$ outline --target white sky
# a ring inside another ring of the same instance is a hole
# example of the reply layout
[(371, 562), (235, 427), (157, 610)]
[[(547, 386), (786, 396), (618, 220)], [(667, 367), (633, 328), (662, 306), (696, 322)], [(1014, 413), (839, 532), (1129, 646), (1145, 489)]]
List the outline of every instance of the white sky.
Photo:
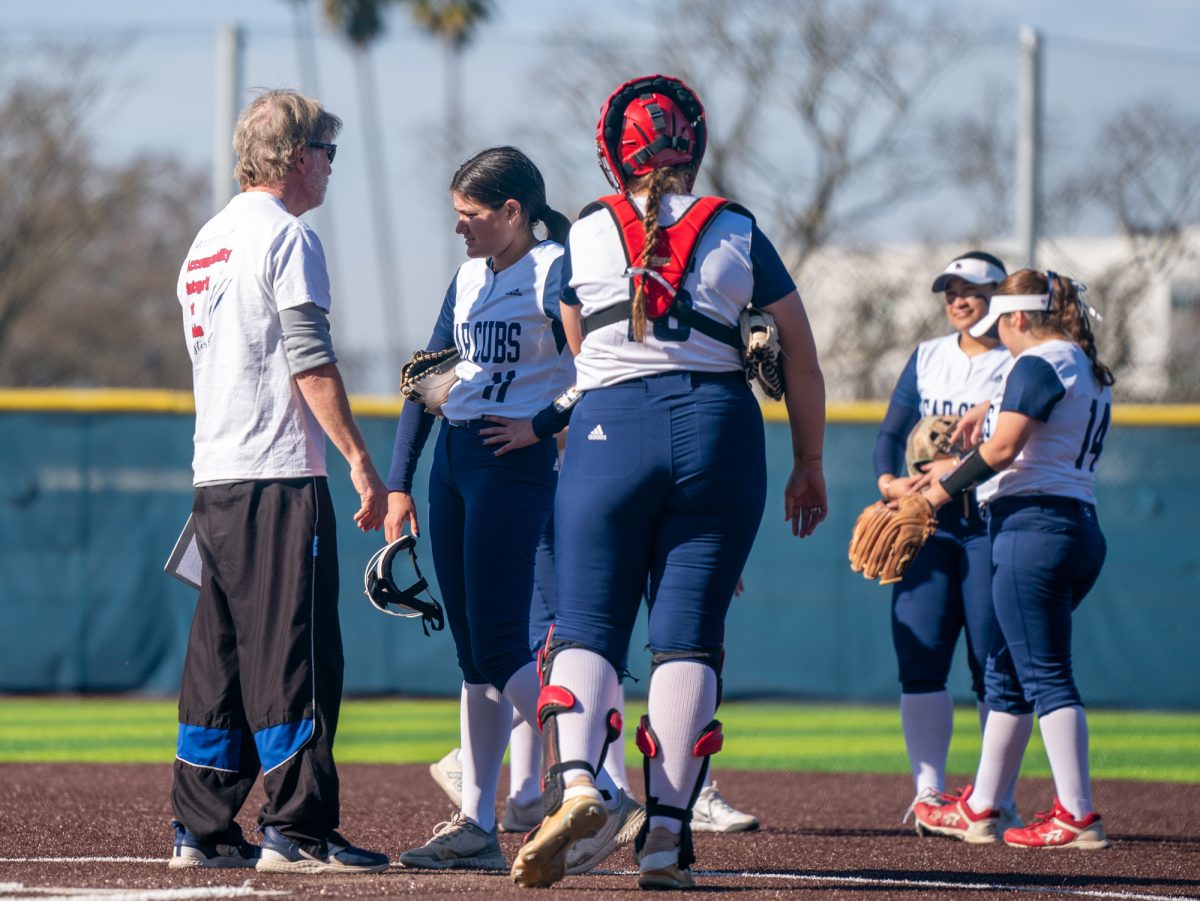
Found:
[[(34, 4), (0, 3), (0, 54), (16, 53), (28, 38), (74, 40), (92, 36), (130, 40), (110, 75), (111, 92), (95, 120), (98, 152), (114, 161), (148, 149), (177, 155), (208, 173), (212, 154), (215, 99), (215, 36), (220, 23), (237, 22), (246, 33), (244, 87), (296, 86), (314, 94), (345, 120), (327, 206), (313, 221), (330, 250), (335, 289), (334, 328), (338, 348), (396, 361), (426, 341), (443, 294), (461, 254), (445, 187), (455, 165), (441, 152), (443, 66), (440, 48), (414, 30), (401, 3), (392, 11), (386, 36), (375, 46), (373, 61), (380, 99), (385, 172), (382, 185), (369, 181), (353, 62), (345, 46), (312, 16), (319, 85), (302, 84), (292, 6), (287, 0), (205, 0), (200, 4), (155, 0), (47, 0)], [(1015, 85), (1017, 27), (1029, 23), (1046, 33), (1046, 106), (1053, 132), (1047, 136), (1060, 155), (1082, 151), (1107, 111), (1137, 98), (1156, 97), (1200, 118), (1200, 4), (1186, 0), (1073, 0), (955, 0), (938, 5), (926, 0), (896, 0), (906, 10), (936, 9), (996, 36), (994, 46), (963, 55), (924, 101), (931, 114), (942, 108), (960, 110), (978, 102), (988, 84)], [(591, 162), (591, 133), (578, 134), (580, 172), (574, 185), (556, 184), (528, 134), (531, 123), (543, 125), (555, 70), (565, 64), (550, 41), (552, 30), (587, 21), (590, 32), (618, 37), (634, 11), (660, 4), (625, 0), (616, 14), (600, 15), (614, 4), (548, 0), (499, 0), (499, 16), (481, 29), (465, 60), (465, 152), (505, 142), (526, 148), (547, 174), (551, 203), (571, 215), (579, 203), (607, 186)], [(381, 271), (375, 251), (369, 196), (382, 190), (388, 200), (396, 248)], [(351, 389), (390, 394), (395, 362), (359, 377)], [(897, 239), (921, 225), (898, 214), (879, 223), (874, 237)], [(710, 117), (721, 115), (719, 106), (708, 103)], [(173, 285), (164, 287), (164, 301), (171, 301)], [(962, 52), (948, 46), (930, 52)]]

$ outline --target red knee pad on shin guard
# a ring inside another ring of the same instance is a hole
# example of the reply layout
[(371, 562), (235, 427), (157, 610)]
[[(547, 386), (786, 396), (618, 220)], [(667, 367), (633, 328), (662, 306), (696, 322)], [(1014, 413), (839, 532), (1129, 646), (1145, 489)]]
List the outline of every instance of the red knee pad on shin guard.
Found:
[(609, 712), (606, 722), (606, 746), (619, 739), (623, 731), (623, 720), (619, 710), (613, 708)]
[(563, 686), (553, 685), (546, 685), (541, 689), (538, 699), (538, 718), (539, 728), (543, 728), (547, 718), (564, 710), (568, 710), (575, 706), (576, 700), (572, 692)]
[(659, 743), (657, 738), (650, 725), (648, 715), (643, 715), (640, 719), (636, 735), (636, 745), (643, 755), (652, 759), (658, 755)]
[(722, 750), (724, 740), (721, 721), (713, 720), (704, 728), (694, 744), (693, 753), (695, 757), (707, 757)]

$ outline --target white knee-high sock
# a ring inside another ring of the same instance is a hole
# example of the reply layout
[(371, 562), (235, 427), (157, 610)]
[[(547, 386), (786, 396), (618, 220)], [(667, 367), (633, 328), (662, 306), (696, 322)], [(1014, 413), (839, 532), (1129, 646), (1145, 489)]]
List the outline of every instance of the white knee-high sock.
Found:
[(1039, 718), (1039, 726), (1052, 772), (1058, 799), (1071, 815), (1078, 819), (1094, 811), (1091, 793), (1088, 754), (1089, 739), (1085, 713), (1081, 706), (1070, 706), (1053, 711)]
[[(626, 723), (622, 735), (609, 746), (605, 759), (603, 768), (616, 787), (628, 794), (632, 793), (626, 770), (625, 739), (630, 727)], [(623, 722), (625, 717), (625, 697), (624, 688), (618, 683), (614, 705), (619, 712)]]
[[(713, 668), (694, 660), (679, 660), (663, 664), (654, 671), (649, 685), (648, 712), (650, 724), (659, 740), (659, 754), (650, 761), (650, 784), (646, 789), (647, 795), (654, 795), (661, 804), (682, 808), (688, 807), (704, 760), (693, 755), (693, 747), (702, 730), (712, 719), (716, 709), (717, 678)], [(650, 827), (662, 826), (673, 832), (681, 831), (682, 823), (674, 818), (651, 816)]]
[(512, 675), (504, 687), (504, 695), (513, 707), (513, 725), (510, 737), (510, 787), (509, 796), (524, 804), (529, 803), (540, 791), (540, 762), (541, 748), (540, 733), (537, 723), (537, 706), (540, 683), (535, 662), (531, 661)]
[[(595, 652), (581, 648), (569, 648), (557, 653), (552, 662), (551, 683), (568, 689), (575, 698), (575, 706), (555, 716), (560, 761), (582, 760), (594, 765), (598, 760), (605, 736), (605, 717), (613, 705), (618, 682), (615, 670), (605, 658)], [(564, 782), (569, 783), (582, 775), (595, 782), (591, 773), (581, 769), (571, 769), (563, 773)]]
[(968, 804), (972, 811), (978, 813), (996, 807), (1014, 808), (1013, 794), (1022, 759), (1032, 730), (1032, 714), (1017, 715), (993, 710), (988, 713), (983, 735), (980, 762)]
[(541, 795), (540, 781), (541, 745), (541, 736), (536, 724), (521, 717), (512, 727), (509, 744), (510, 772), (509, 798), (524, 806), (528, 804)]
[(531, 661), (513, 674), (505, 684), (503, 688), (504, 697), (510, 702), (517, 716), (533, 724), (537, 724), (537, 713), (538, 699), (541, 687), (535, 662)]
[(495, 828), (495, 802), (500, 769), (512, 722), (513, 708), (500, 691), (490, 684), (464, 684), (460, 709), (461, 752), (460, 757), (463, 769), (462, 790), (463, 797), (462, 812), (486, 830)]
[(953, 701), (949, 691), (943, 690), (929, 693), (902, 693), (900, 701), (902, 727), (917, 794), (927, 788), (944, 792), (947, 754), (953, 730)]

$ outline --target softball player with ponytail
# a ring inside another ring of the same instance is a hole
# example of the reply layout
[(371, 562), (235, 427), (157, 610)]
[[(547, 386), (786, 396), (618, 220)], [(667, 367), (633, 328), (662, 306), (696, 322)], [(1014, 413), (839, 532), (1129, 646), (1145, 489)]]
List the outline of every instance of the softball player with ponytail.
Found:
[[(462, 673), (462, 809), (423, 846), (401, 854), (401, 863), (412, 868), (504, 868), (506, 864), (495, 834), (496, 786), (515, 708), (522, 717), (534, 720), (539, 684), (528, 641), (535, 550), (552, 505), (557, 475), (557, 451), (552, 435), (535, 436), (528, 420), (575, 380), (558, 312), (563, 246), (569, 221), (547, 205), (542, 174), (522, 152), (508, 146), (483, 151), (459, 167), (451, 183), (458, 233), (464, 237), (468, 260), (460, 267), (446, 295), (427, 350), (458, 348), (457, 381), (441, 409), (443, 417), (429, 483), (429, 533), (434, 563)], [(387, 541), (399, 537), (405, 526), (415, 535), (420, 527), (411, 491), (416, 464), (435, 417), (420, 404), (409, 402), (401, 413), (388, 482)], [(538, 241), (533, 226), (542, 221), (550, 238)], [(503, 415), (507, 424), (492, 424), (484, 417)]]
[(651, 75), (623, 84), (602, 107), (597, 140), (602, 166), (619, 193), (586, 210), (572, 227), (564, 270), (563, 319), (576, 358), (577, 386), (585, 392), (574, 410), (555, 507), (557, 621), (541, 660), (543, 684), (539, 705), (544, 747), (545, 820), (519, 853), (511, 875), (522, 886), (546, 886), (562, 878), (569, 848), (603, 828), (606, 816), (595, 781), (607, 743), (620, 733), (617, 668), (624, 659), (643, 592), (647, 597), (651, 668), (647, 715), (638, 728), (638, 747), (644, 752), (648, 822), (635, 843), (641, 888), (684, 889), (693, 886), (690, 809), (703, 781), (708, 756), (722, 745), (717, 709), (725, 615), (762, 516), (766, 487), (764, 432), (759, 406), (745, 379), (740, 352), (725, 340), (749, 303), (774, 313), (782, 342), (794, 462), (782, 505), (795, 535), (808, 536), (827, 515), (823, 473), (824, 387), (804, 307), (779, 256), (743, 209), (691, 194), (705, 145), (704, 111), (696, 95), (678, 79)]
[[(964, 419), (964, 427), (986, 439), (957, 464), (933, 464), (946, 474), (923, 492), (935, 507), (952, 501), (973, 485), (988, 516), (992, 554), (992, 592), (999, 630), (987, 661), (986, 698), (990, 711), (984, 731), (981, 761), (973, 787), (914, 806), (917, 818), (929, 831), (979, 843), (1003, 842), (1016, 847), (1098, 849), (1110, 845), (1100, 816), (1093, 808), (1088, 765), (1088, 734), (1082, 702), (1073, 677), (1071, 657), (1072, 613), (1096, 582), (1107, 551), (1096, 513), (1094, 480), (1111, 419), (1113, 374), (1098, 358), (1082, 287), (1067, 277), (1025, 269), (1006, 278), (991, 299), (988, 316), (971, 330), (977, 336), (998, 325), (1000, 340), (1016, 358), (999, 393)], [(1053, 805), (1027, 826), (1001, 830), (997, 805), (1002, 791), (1017, 774), (1029, 735), (1020, 718), (1035, 712), (1057, 789)]]
[[(943, 507), (938, 513), (938, 529), (892, 592), (892, 634), (902, 688), (900, 707), (902, 727), (915, 785), (915, 798), (905, 817), (906, 821), (916, 802), (935, 799), (945, 788), (946, 761), (953, 730), (953, 700), (946, 685), (959, 635), (965, 631), (969, 665), (982, 727), (988, 714), (984, 699), (984, 670), (995, 627), (991, 590), (991, 552), (987, 529), (972, 496), (964, 502)], [(917, 472), (902, 476), (907, 436), (922, 416), (960, 416), (994, 394), (1013, 360), (992, 332), (974, 337), (970, 329), (987, 316), (989, 297), (1007, 273), (1002, 262), (991, 254), (972, 250), (952, 260), (932, 284), (934, 293), (944, 293), (946, 318), (956, 332), (921, 343), (912, 354), (895, 387), (875, 447), (874, 461), (878, 489), (886, 502), (923, 488), (930, 478)], [(1016, 778), (997, 801), (1009, 825), (1019, 825), (1013, 794)], [(1025, 717), (1026, 728), (1032, 729), (1032, 717)]]

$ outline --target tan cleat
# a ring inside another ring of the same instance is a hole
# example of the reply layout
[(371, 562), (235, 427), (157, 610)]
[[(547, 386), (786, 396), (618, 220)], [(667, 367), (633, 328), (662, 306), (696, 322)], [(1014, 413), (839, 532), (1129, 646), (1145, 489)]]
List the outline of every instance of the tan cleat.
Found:
[(639, 858), (639, 873), (638, 886), (643, 889), (672, 890), (686, 890), (695, 887), (695, 882), (690, 869), (684, 869), (679, 866), (679, 855), (681, 836), (660, 825), (649, 830)]
[(548, 887), (565, 876), (567, 855), (575, 842), (595, 836), (605, 826), (608, 816), (600, 793), (588, 777), (580, 777), (565, 789), (563, 803), (553, 814), (547, 815), (519, 851), (511, 871), (512, 880), (521, 887)]

